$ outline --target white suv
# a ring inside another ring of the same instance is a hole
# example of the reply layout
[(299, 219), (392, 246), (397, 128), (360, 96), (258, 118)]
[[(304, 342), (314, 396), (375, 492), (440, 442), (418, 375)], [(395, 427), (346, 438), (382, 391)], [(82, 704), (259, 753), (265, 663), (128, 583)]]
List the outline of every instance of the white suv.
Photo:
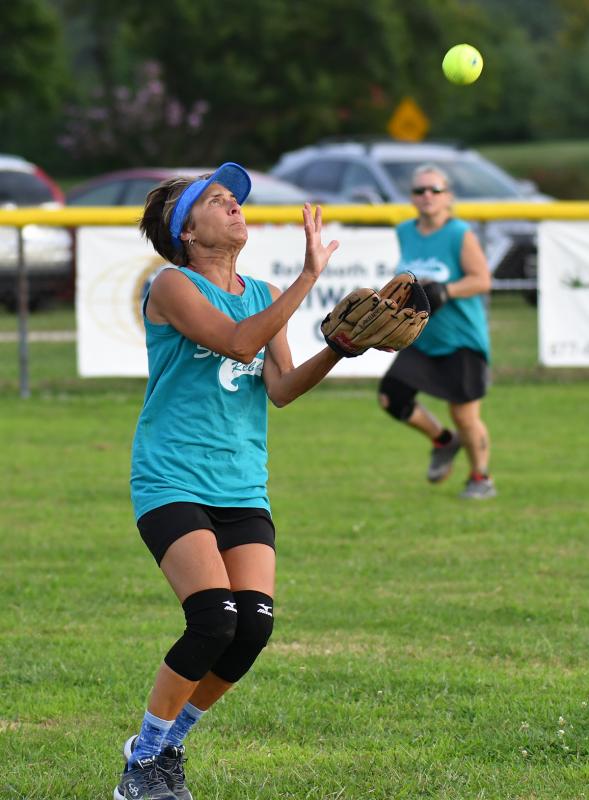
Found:
[[(412, 172), (418, 165), (432, 162), (438, 165), (448, 174), (457, 201), (548, 201), (549, 197), (539, 194), (531, 182), (517, 180), (475, 151), (438, 143), (405, 143), (387, 139), (324, 140), (312, 146), (284, 154), (270, 172), (305, 189), (323, 203), (335, 202), (335, 198), (344, 196), (349, 202), (366, 203), (409, 203)], [(494, 279), (494, 288), (531, 290), (531, 296), (535, 294), (536, 264), (536, 224), (527, 221), (515, 220), (472, 225), (483, 243)]]
[[(46, 300), (58, 297), (70, 298), (73, 290), (72, 266), (73, 262), (72, 237), (70, 231), (64, 228), (34, 225), (30, 224), (22, 229), (24, 259), (29, 279), (29, 305), (33, 309)], [(40, 168), (18, 156), (0, 154), (0, 209), (12, 210), (21, 206), (36, 206), (48, 208), (63, 207), (64, 197), (59, 185)], [(0, 302), (10, 309), (17, 308), (18, 244), (18, 230), (12, 227), (0, 225)]]

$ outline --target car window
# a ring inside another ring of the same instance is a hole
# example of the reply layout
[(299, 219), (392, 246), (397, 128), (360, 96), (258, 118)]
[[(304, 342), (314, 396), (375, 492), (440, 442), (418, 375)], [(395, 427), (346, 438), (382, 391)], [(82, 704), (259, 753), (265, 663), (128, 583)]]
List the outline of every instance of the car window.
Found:
[(341, 191), (348, 196), (355, 189), (361, 188), (364, 189), (371, 189), (381, 197), (383, 197), (381, 189), (376, 178), (370, 170), (362, 164), (354, 163), (349, 163), (343, 171), (341, 186)]
[[(482, 163), (456, 159), (458, 160), (440, 162), (440, 166), (449, 177), (452, 189), (457, 199), (464, 200), (491, 199), (514, 199), (519, 197), (520, 193), (516, 184), (511, 183), (508, 176), (503, 176), (500, 171)], [(423, 159), (419, 161), (383, 162), (383, 166), (397, 187), (401, 195), (408, 199), (410, 195), (412, 176), (415, 169), (423, 164), (428, 159)]]
[(11, 204), (19, 206), (28, 205), (35, 205), (54, 201), (50, 187), (33, 174), (19, 171), (0, 171), (0, 205)]
[(138, 178), (127, 181), (121, 203), (122, 205), (131, 206), (135, 206), (144, 205), (148, 192), (161, 182), (158, 178)]
[(267, 205), (299, 205), (305, 202), (306, 196), (302, 190), (287, 183), (282, 181), (269, 179), (265, 177), (260, 177), (252, 176), (252, 188), (251, 193), (247, 201), (248, 204)]
[(112, 206), (119, 205), (120, 198), (124, 189), (124, 183), (121, 181), (112, 181), (103, 183), (97, 186), (90, 188), (78, 195), (68, 199), (68, 204), (82, 206)]
[(338, 192), (340, 188), (342, 174), (346, 164), (343, 160), (313, 160), (298, 172), (297, 183), (306, 189), (333, 192)]
[(510, 199), (517, 198), (520, 194), (516, 185), (512, 185), (510, 181), (502, 176), (500, 172), (479, 163), (455, 161), (448, 165), (448, 172), (454, 193), (457, 198), (475, 200), (479, 198)]

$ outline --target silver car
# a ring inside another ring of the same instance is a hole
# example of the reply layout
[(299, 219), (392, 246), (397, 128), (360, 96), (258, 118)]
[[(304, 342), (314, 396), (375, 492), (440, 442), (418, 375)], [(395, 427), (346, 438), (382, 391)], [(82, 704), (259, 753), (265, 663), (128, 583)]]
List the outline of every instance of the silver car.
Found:
[[(475, 151), (451, 145), (425, 142), (415, 143), (396, 142), (390, 139), (366, 138), (349, 140), (327, 140), (305, 148), (284, 154), (271, 170), (272, 174), (290, 181), (315, 195), (323, 203), (333, 202), (336, 196), (344, 196), (350, 201), (360, 203), (410, 203), (411, 176), (415, 168), (424, 163), (434, 162), (448, 174), (457, 201), (515, 201), (542, 202), (551, 199), (539, 193), (532, 182), (519, 181)], [(494, 288), (524, 288), (534, 294), (537, 256), (536, 223), (520, 220), (472, 223), (483, 244), (494, 280)]]

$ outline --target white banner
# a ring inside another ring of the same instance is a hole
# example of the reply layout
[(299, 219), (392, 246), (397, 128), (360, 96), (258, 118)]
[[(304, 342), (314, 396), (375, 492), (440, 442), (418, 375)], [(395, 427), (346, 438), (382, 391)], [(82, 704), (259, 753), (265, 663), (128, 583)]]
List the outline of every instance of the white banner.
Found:
[[(141, 304), (148, 281), (164, 262), (140, 236), (136, 229), (128, 227), (78, 228), (77, 241), (77, 282), (76, 301), (78, 340), (78, 372), (83, 377), (110, 376), (147, 376), (147, 362)], [(325, 345), (319, 327), (322, 319), (341, 298), (354, 288), (368, 286), (378, 289), (391, 278), (399, 257), (397, 238), (393, 228), (353, 228), (331, 223), (323, 228), (323, 243), (337, 238), (341, 245), (331, 258), (329, 265), (289, 323), (288, 336), (295, 365), (302, 363)], [(249, 226), (249, 240), (239, 258), (238, 272), (267, 281), (285, 290), (301, 272), (305, 247), (304, 232), (300, 226)], [(361, 357), (342, 360), (330, 374), (341, 377), (374, 377), (384, 374), (394, 355), (371, 350)]]
[(589, 222), (544, 221), (539, 224), (538, 241), (538, 291), (539, 299), (538, 316), (539, 358), (541, 363), (547, 366), (589, 367)]

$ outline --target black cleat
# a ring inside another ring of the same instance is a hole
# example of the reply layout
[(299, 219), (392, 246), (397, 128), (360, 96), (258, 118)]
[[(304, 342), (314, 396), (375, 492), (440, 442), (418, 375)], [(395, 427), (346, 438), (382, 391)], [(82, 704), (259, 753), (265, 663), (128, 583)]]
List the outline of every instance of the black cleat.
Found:
[(156, 755), (151, 757), (137, 760), (130, 769), (126, 768), (118, 785), (115, 789), (113, 795), (113, 800), (178, 800), (175, 794), (169, 789), (158, 765), (158, 761)]

